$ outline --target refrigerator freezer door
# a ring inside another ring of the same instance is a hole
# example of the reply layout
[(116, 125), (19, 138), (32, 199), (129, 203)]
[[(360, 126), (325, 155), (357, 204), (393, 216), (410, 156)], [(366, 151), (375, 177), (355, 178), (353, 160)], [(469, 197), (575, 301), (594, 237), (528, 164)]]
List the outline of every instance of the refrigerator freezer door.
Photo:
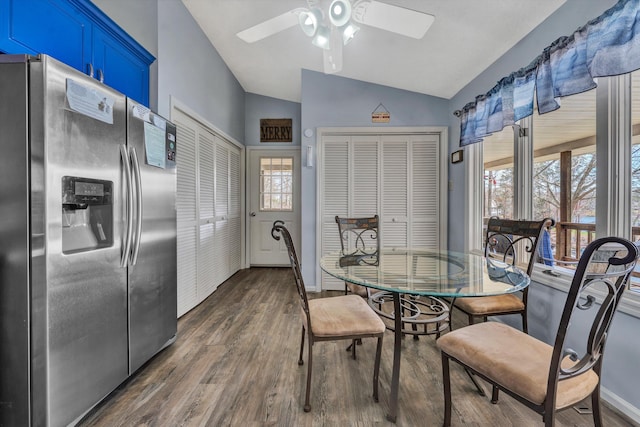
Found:
[(140, 190), (136, 195), (134, 219), (140, 232), (134, 239), (128, 276), (129, 310), (129, 368), (131, 374), (175, 338), (177, 327), (176, 209), (175, 205), (176, 183), (175, 154), (176, 142), (174, 125), (151, 112), (146, 108), (128, 99), (127, 139), (134, 171), (134, 179), (139, 179), (134, 186)]
[[(32, 166), (32, 199), (44, 202), (45, 254), (45, 280), (34, 277), (34, 311), (33, 316), (35, 349), (33, 365), (34, 425), (46, 425), (39, 417), (43, 398), (36, 395), (47, 389), (48, 426), (66, 425), (82, 415), (127, 378), (127, 311), (126, 268), (121, 267), (121, 255), (124, 231), (123, 216), (126, 208), (123, 202), (124, 184), (122, 176), (120, 146), (126, 139), (126, 100), (123, 95), (47, 56), (31, 65), (32, 151), (44, 153), (44, 158), (34, 159)], [(87, 222), (84, 232), (94, 235), (96, 246), (85, 243), (81, 250), (63, 251), (63, 229)], [(35, 235), (43, 218), (32, 217)], [(46, 371), (47, 382), (42, 381), (41, 369)], [(67, 189), (63, 188), (65, 182), (72, 182)]]
[[(0, 213), (2, 220), (0, 224), (0, 295), (0, 341), (0, 364), (2, 371), (0, 382), (0, 426), (24, 425), (24, 420), (28, 420), (30, 407), (29, 358), (30, 350), (29, 331), (30, 327), (29, 300), (30, 295), (28, 282), (30, 269), (29, 224), (28, 210), (30, 205), (28, 172), (29, 168), (29, 159), (26, 147), (28, 136), (27, 112), (28, 104), (27, 92), (28, 82), (27, 68), (23, 57), (22, 62), (0, 64), (0, 130), (0, 145), (4, 151), (0, 159)], [(0, 61), (10, 60), (10, 55), (0, 55)], [(38, 239), (36, 245), (42, 240)]]

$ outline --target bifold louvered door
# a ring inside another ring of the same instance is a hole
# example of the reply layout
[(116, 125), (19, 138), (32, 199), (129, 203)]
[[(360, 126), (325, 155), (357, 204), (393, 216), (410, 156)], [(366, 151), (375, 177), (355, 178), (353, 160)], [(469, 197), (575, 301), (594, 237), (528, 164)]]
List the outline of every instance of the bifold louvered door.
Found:
[(241, 253), (240, 224), (240, 153), (238, 149), (217, 137), (215, 149), (216, 156), (215, 161), (215, 221), (216, 237), (214, 262), (216, 270), (215, 275), (217, 284), (222, 283), (234, 273), (239, 270)]
[[(366, 217), (378, 214), (381, 222), (379, 237), (383, 247), (419, 247), (439, 249), (441, 240), (439, 221), (440, 203), (440, 180), (447, 177), (441, 177), (440, 164), (440, 134), (364, 135), (324, 135), (321, 142), (320, 183), (320, 210), (322, 219), (320, 236), (321, 254), (339, 250), (340, 245), (335, 216)], [(322, 289), (344, 289), (344, 283), (321, 272)]]
[(381, 136), (382, 156), (382, 181), (381, 226), (384, 246), (438, 248), (440, 240), (439, 227), (439, 190), (441, 175), (439, 168), (439, 135), (425, 135)]
[(211, 129), (179, 110), (174, 109), (172, 117), (177, 126), (178, 149), (177, 154), (177, 184), (178, 276), (178, 316), (183, 315), (213, 293), (220, 284), (240, 268), (241, 249), (240, 232), (240, 202), (241, 198), (240, 177), (240, 150), (214, 133)]
[[(326, 136), (323, 141), (323, 158), (322, 163), (323, 171), (322, 194), (323, 198), (322, 219), (322, 253), (340, 250), (340, 240), (335, 216), (362, 217), (370, 217), (378, 213), (378, 168), (378, 136)], [(344, 283), (322, 272), (323, 289), (339, 289), (344, 288)]]

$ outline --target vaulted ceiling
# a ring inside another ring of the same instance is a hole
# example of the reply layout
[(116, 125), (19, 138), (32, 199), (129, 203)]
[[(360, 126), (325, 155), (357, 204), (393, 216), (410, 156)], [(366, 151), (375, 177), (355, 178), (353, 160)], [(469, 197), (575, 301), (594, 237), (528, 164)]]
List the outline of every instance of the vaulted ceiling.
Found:
[[(415, 39), (363, 24), (353, 40), (343, 48), (343, 69), (336, 75), (359, 80), (449, 99), (562, 5), (564, 0), (381, 0), (380, 2), (430, 14), (436, 18), (422, 39)], [(242, 86), (248, 92), (291, 101), (299, 102), (301, 91), (301, 69), (323, 72), (323, 54), (321, 49), (313, 46), (298, 24), (256, 42), (247, 43), (236, 36), (238, 32), (294, 9), (308, 7), (308, 2), (328, 7), (329, 0), (182, 0), (185, 5)]]

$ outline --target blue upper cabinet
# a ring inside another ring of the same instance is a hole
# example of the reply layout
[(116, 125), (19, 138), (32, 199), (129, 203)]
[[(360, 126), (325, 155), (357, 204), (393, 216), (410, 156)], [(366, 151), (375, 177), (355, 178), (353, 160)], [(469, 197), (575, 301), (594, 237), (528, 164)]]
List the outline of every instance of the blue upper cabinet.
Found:
[(148, 106), (149, 98), (149, 67), (155, 58), (94, 5), (89, 0), (0, 0), (0, 52), (9, 53), (47, 54), (99, 80), (141, 103)]
[(98, 27), (93, 27), (93, 56), (94, 78), (104, 79), (104, 83), (127, 95), (135, 100), (148, 106), (149, 92), (149, 62), (142, 62), (134, 53), (127, 49), (122, 49), (122, 44), (110, 34)]

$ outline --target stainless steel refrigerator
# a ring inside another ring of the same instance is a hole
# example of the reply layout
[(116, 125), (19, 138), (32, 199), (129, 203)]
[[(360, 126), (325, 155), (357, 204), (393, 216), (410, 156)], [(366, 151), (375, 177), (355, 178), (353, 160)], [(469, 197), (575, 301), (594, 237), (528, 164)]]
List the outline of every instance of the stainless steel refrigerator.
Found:
[(0, 55), (0, 279), (0, 426), (61, 426), (77, 422), (81, 417), (161, 349), (174, 341), (176, 333), (176, 231), (175, 202), (176, 180), (176, 126), (101, 83), (45, 55)]

